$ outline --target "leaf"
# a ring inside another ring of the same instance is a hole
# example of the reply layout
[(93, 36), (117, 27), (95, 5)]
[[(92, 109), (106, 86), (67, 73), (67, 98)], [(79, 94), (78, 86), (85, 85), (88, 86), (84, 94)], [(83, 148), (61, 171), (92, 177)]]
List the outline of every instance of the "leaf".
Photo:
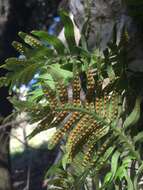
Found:
[(136, 143), (139, 141), (140, 143), (143, 142), (143, 132), (139, 132), (133, 139), (135, 144)]
[(35, 63), (42, 62), (43, 64), (47, 61), (51, 59), (48, 58), (53, 58), (54, 54), (54, 50), (47, 47), (38, 47), (35, 49), (31, 49), (27, 52), (26, 57), (27, 59), (28, 57), (28, 61), (31, 61)]
[(60, 68), (60, 65), (56, 64), (52, 64), (54, 65), (51, 65), (47, 67), (48, 71), (51, 75), (55, 81), (68, 81), (69, 78), (69, 80), (73, 77), (73, 73), (71, 72)]
[(117, 171), (115, 176), (115, 180), (119, 178), (121, 180), (125, 177), (124, 174), (123, 170), (124, 171), (126, 171), (131, 163), (133, 158), (132, 156), (127, 156), (126, 158), (122, 159), (122, 165), (121, 166), (117, 168)]
[(29, 45), (33, 48), (38, 48), (43, 46), (41, 42), (39, 40), (32, 36), (28, 34), (23, 32), (19, 32), (18, 35), (23, 39), (25, 43)]
[(26, 54), (28, 52), (28, 48), (25, 47), (22, 43), (15, 41), (14, 42), (13, 40), (12, 45), (16, 50), (17, 51), (21, 54)]
[(112, 177), (112, 172), (108, 172), (105, 177), (104, 180), (104, 185), (109, 183)]
[(7, 78), (5, 77), (0, 77), (0, 88), (4, 86), (7, 86), (8, 84)]
[(38, 65), (34, 64), (31, 64), (31, 65), (23, 69), (19, 74), (19, 82), (18, 80), (19, 84), (28, 84), (28, 81), (29, 83), (37, 72), (38, 72), (40, 65), (36, 64)]
[(36, 89), (30, 93), (29, 94), (30, 97), (28, 98), (30, 102), (31, 101), (32, 102), (33, 100), (33, 102), (40, 98), (42, 98), (44, 94), (42, 88), (41, 89), (40, 87)]
[(17, 97), (14, 96), (8, 100), (13, 104), (16, 109), (22, 112), (23, 112), (27, 109), (30, 109), (31, 110), (34, 106), (33, 102), (25, 101), (18, 100)]
[(134, 187), (132, 181), (130, 177), (127, 173), (125, 169), (123, 170), (124, 176), (127, 181), (128, 190), (134, 190)]
[(133, 110), (130, 114), (126, 119), (123, 125), (126, 130), (127, 128), (136, 124), (140, 117), (140, 106), (142, 98), (141, 98), (139, 95), (136, 99), (135, 105)]
[(83, 56), (81, 57), (85, 57), (89, 59), (90, 59), (90, 55), (89, 52), (81, 47), (76, 46), (75, 48), (77, 53), (78, 54)]
[(32, 31), (31, 33), (36, 36), (45, 41), (46, 41), (55, 48), (58, 54), (64, 54), (65, 47), (61, 40), (59, 40), (56, 36), (52, 35), (49, 35), (47, 32), (43, 31)]
[(74, 25), (69, 15), (69, 14), (62, 10), (61, 12), (60, 10), (60, 13), (61, 19), (64, 25), (64, 32), (67, 43), (69, 48), (71, 52), (72, 53), (76, 53), (76, 48), (75, 50), (76, 44), (74, 30)]
[(65, 174), (65, 171), (64, 170), (60, 168), (61, 164), (60, 162), (59, 162), (55, 164), (50, 167), (45, 176), (45, 178), (50, 177), (48, 176), (53, 176), (55, 174), (61, 174), (61, 175)]
[(84, 169), (84, 168), (81, 164), (83, 160), (83, 153), (81, 152), (79, 152), (76, 156), (72, 163), (72, 165), (75, 175), (80, 176), (82, 173), (83, 175)]
[(112, 65), (107, 65), (107, 73), (111, 82), (112, 81), (115, 79), (115, 73), (113, 69)]
[[(100, 170), (100, 162), (104, 162), (108, 160), (111, 155), (112, 155), (115, 148), (115, 146), (111, 146), (113, 147), (109, 147), (105, 152), (106, 153), (104, 153), (95, 159), (95, 162), (97, 166), (95, 167), (99, 167)], [(97, 163), (98, 163), (98, 164), (97, 165)]]
[(69, 158), (68, 154), (65, 154), (62, 159), (62, 165), (64, 170), (66, 170), (67, 166), (67, 164), (71, 163), (69, 162)]
[(124, 175), (123, 170), (125, 169), (124, 166), (119, 166), (121, 167), (118, 167), (116, 174), (115, 179), (118, 178), (121, 180), (123, 179)]
[(86, 39), (84, 35), (82, 35), (83, 33), (81, 31), (81, 36), (79, 44), (81, 44), (81, 47), (83, 47), (83, 49), (87, 51), (88, 50), (87, 43)]
[(110, 180), (111, 182), (114, 178), (118, 167), (118, 161), (120, 156), (120, 152), (116, 151), (113, 155), (111, 161), (111, 171), (112, 175)]
[(40, 81), (42, 86), (44, 85), (45, 87), (48, 86), (51, 88), (49, 89), (55, 90), (55, 82), (52, 77), (51, 74), (45, 73), (44, 74), (40, 74), (37, 78), (37, 80), (39, 80)]
[(110, 59), (110, 54), (108, 49), (105, 49), (104, 52), (105, 61), (106, 65), (107, 73), (110, 80), (111, 81), (113, 81), (115, 79), (115, 75), (116, 76), (113, 68), (112, 63)]
[(10, 71), (15, 71), (16, 72), (22, 70), (23, 70), (24, 67), (26, 67), (28, 62), (25, 60), (12, 57), (10, 58), (9, 58), (5, 60), (5, 64), (2, 65), (1, 68), (4, 68)]
[(122, 160), (122, 167), (123, 165), (126, 170), (129, 166), (130, 163), (131, 165), (132, 160), (136, 159), (132, 156), (129, 156), (129, 155), (123, 159)]
[(28, 84), (36, 73), (41, 70), (42, 70), (42, 63), (38, 62), (39, 63), (34, 63), (30, 60), (14, 58), (10, 58), (6, 60), (4, 65), (1, 66), (1, 68), (4, 68), (11, 72), (7, 72), (6, 76), (8, 85), (10, 82), (11, 86), (11, 90), (14, 86), (19, 87), (23, 84)]

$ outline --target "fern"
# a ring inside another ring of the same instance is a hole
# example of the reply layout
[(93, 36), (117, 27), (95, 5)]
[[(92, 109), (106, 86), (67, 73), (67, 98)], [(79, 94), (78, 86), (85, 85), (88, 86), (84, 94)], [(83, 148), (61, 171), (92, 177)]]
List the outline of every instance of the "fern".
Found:
[[(36, 85), (28, 92), (26, 101), (21, 101), (14, 97), (10, 100), (15, 106), (16, 112), (26, 111), (30, 118), (30, 123), (38, 122), (37, 126), (29, 136), (31, 138), (42, 131), (55, 127), (57, 130), (49, 142), (49, 148), (52, 148), (62, 141), (64, 145), (63, 152), (63, 157), (56, 166), (51, 168), (47, 175), (49, 179), (49, 185), (48, 189), (88, 189), (89, 177), (93, 186), (99, 189), (115, 189), (121, 185), (128, 189), (135, 189), (139, 188), (138, 182), (142, 172), (142, 162), (141, 149), (139, 145), (142, 140), (142, 130), (139, 134), (135, 128), (141, 115), (140, 105), (142, 101), (142, 96), (139, 85), (134, 85), (138, 78), (138, 72), (128, 76), (128, 68), (126, 52), (126, 46), (129, 40), (125, 28), (122, 33), (120, 42), (116, 44), (116, 26), (114, 29), (113, 40), (109, 43), (108, 47), (102, 54), (97, 51), (91, 52), (85, 49), (86, 45), (82, 46), (76, 44), (74, 33), (73, 24), (67, 13), (62, 12), (61, 17), (65, 27), (65, 35), (68, 47), (67, 47), (58, 39), (54, 36), (49, 36), (46, 32), (40, 31), (32, 31), (31, 35), (21, 32), (18, 35), (23, 39), (23, 43), (15, 42), (12, 44), (18, 52), (22, 54), (22, 58), (9, 58), (1, 68), (8, 69), (8, 74), (2, 78), (0, 85), (5, 84), (10, 86), (10, 92), (13, 92), (14, 87), (18, 88), (23, 84), (28, 84), (37, 72), (38, 74)], [(128, 177), (129, 167), (135, 160), (139, 167), (136, 177), (132, 176), (131, 171)], [(132, 100), (133, 107), (128, 105)], [(139, 78), (142, 79), (142, 74)]]

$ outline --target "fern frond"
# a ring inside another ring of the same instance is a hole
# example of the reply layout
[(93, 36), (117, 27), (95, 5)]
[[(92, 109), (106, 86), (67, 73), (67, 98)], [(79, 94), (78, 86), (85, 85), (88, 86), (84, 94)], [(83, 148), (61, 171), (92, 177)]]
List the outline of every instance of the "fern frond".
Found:
[(90, 102), (94, 101), (95, 89), (95, 83), (93, 75), (92, 70), (88, 70), (87, 73), (87, 89), (86, 98), (88, 102)]
[(80, 101), (80, 96), (81, 86), (80, 81), (79, 74), (75, 74), (72, 85), (73, 95), (73, 101), (76, 106), (76, 102), (78, 104)]
[(58, 104), (57, 97), (55, 96), (56, 94), (57, 93), (48, 86), (44, 87), (46, 86), (42, 86), (42, 87), (44, 94), (48, 101), (50, 105), (52, 111), (54, 111)]
[[(30, 138), (42, 131), (54, 126), (58, 129), (49, 142), (49, 147), (52, 148), (58, 144), (63, 139), (63, 143), (62, 151), (65, 152), (65, 156), (60, 164), (60, 168), (56, 169), (55, 179), (53, 176), (49, 181), (49, 189), (52, 189), (52, 183), (55, 189), (73, 189), (80, 176), (85, 181), (75, 189), (84, 189), (85, 183), (89, 176), (95, 183), (95, 189), (99, 189), (99, 180), (102, 186), (101, 189), (105, 189), (102, 179), (105, 179), (110, 188), (108, 189), (114, 189), (114, 183), (125, 179), (125, 187), (132, 187), (132, 185), (129, 186), (131, 178), (127, 174), (128, 168), (124, 167), (122, 159), (129, 158), (130, 163), (132, 163), (131, 157), (136, 161), (139, 168), (139, 175), (135, 181), (136, 184), (142, 171), (142, 160), (141, 151), (139, 143), (142, 142), (142, 133), (137, 133), (138, 129), (131, 130), (131, 126), (135, 126), (141, 115), (141, 106), (142, 96), (139, 88), (131, 88), (136, 84), (136, 80), (132, 83), (134, 79), (132, 76), (128, 77), (127, 73), (128, 69), (127, 64), (126, 48), (129, 38), (128, 34), (124, 28), (119, 45), (116, 42), (118, 37), (114, 34), (113, 42), (109, 43), (108, 48), (103, 52), (104, 56), (99, 56), (100, 52), (89, 52), (82, 47), (76, 45), (73, 23), (68, 14), (63, 11), (61, 17), (65, 26), (64, 30), (68, 48), (65, 47), (61, 41), (54, 36), (49, 36), (46, 32), (36, 31), (32, 33), (38, 38), (20, 31), (19, 36), (23, 39), (24, 43), (14, 42), (13, 45), (17, 51), (23, 55), (22, 59), (12, 58), (8, 59), (4, 65), (0, 67), (10, 71), (6, 76), (8, 85), (11, 85), (11, 89), (19, 87), (23, 84), (28, 84), (37, 72), (39, 76), (36, 86), (28, 93), (27, 100), (22, 102), (11, 101), (19, 111), (20, 106), (22, 111), (27, 111), (31, 118), (31, 123), (38, 122), (37, 128), (30, 134)], [(133, 111), (128, 110), (127, 106), (132, 90), (137, 97)], [(104, 167), (106, 169), (101, 179), (99, 174), (99, 179), (95, 179)], [(118, 164), (125, 174), (121, 174), (121, 171), (116, 172)], [(116, 160), (116, 166), (113, 170), (114, 162)], [(2, 85), (6, 80), (2, 78)], [(75, 171), (74, 176), (70, 173)], [(109, 186), (112, 181), (113, 186)], [(134, 131), (137, 136), (134, 137)], [(52, 48), (47, 45), (51, 44)], [(109, 172), (110, 168), (113, 173)]]
[[(87, 122), (87, 120), (85, 121), (83, 127), (82, 125), (82, 130), (80, 130), (80, 134), (78, 130), (78, 134), (77, 132), (76, 134), (74, 130), (72, 134), (73, 139), (71, 140), (69, 140), (69, 147), (67, 142), (69, 156), (72, 160), (73, 158), (77, 152), (79, 152), (82, 147), (86, 144), (89, 139), (91, 134), (94, 134), (94, 132), (99, 130), (100, 125), (98, 125), (96, 121), (91, 117), (89, 117)], [(94, 137), (96, 138), (96, 134)], [(70, 136), (69, 137), (70, 139)]]
[(26, 43), (31, 46), (31, 47), (36, 48), (42, 47), (42, 45), (41, 41), (34, 37), (23, 32), (20, 32), (18, 33), (19, 35), (25, 42)]
[(61, 111), (61, 112), (56, 114), (54, 119), (52, 123), (53, 126), (55, 126), (62, 122), (66, 117), (69, 113), (66, 111)]
[(58, 82), (57, 85), (56, 85), (58, 93), (59, 99), (61, 103), (62, 104), (63, 104), (68, 102), (68, 94), (67, 87), (65, 87), (65, 85), (61, 83), (59, 84)]
[(57, 145), (57, 144), (63, 137), (66, 133), (76, 121), (80, 118), (80, 114), (78, 112), (74, 112), (67, 121), (64, 125), (63, 127), (58, 130), (57, 131), (54, 135), (49, 143), (49, 147), (53, 147), (52, 148), (56, 145)]
[(22, 43), (14, 41), (12, 44), (16, 51), (20, 53), (21, 54), (25, 54), (28, 50), (28, 48), (24, 47), (24, 45)]
[(114, 90), (110, 98), (109, 106), (107, 111), (108, 113), (106, 117), (110, 119), (108, 120), (111, 120), (116, 119), (118, 114), (118, 110), (119, 106), (118, 106), (120, 99), (120, 98), (119, 94), (115, 91)]
[(75, 128), (70, 132), (66, 146), (67, 148), (67, 152), (69, 153), (69, 157), (73, 158), (72, 157), (72, 147), (76, 144), (74, 143), (78, 142), (78, 138), (79, 140), (82, 139), (83, 139), (86, 134), (86, 132), (83, 136), (83, 134), (85, 131), (85, 129), (89, 122), (91, 123), (91, 119), (93, 121), (90, 116), (86, 115), (84, 115), (77, 124)]
[(111, 136), (109, 136), (107, 140), (106, 139), (104, 143), (102, 143), (102, 144), (97, 152), (96, 151), (95, 158), (91, 161), (90, 165), (91, 167), (96, 166), (97, 166), (100, 159), (102, 159), (103, 156), (108, 149), (109, 148), (110, 148), (112, 144), (115, 140), (116, 138), (117, 140), (117, 137)]
[[(86, 152), (85, 152), (83, 160), (83, 164), (82, 164), (84, 167), (89, 165), (89, 164), (92, 160), (94, 153), (95, 155), (95, 150), (96, 146), (95, 146), (100, 139), (106, 135), (107, 135), (107, 134), (109, 130), (109, 128), (105, 126), (106, 127), (103, 127), (99, 125), (99, 128), (98, 126), (97, 130), (94, 131), (89, 138), (86, 144), (86, 149), (85, 147)], [(101, 147), (100, 147), (101, 149), (103, 148)]]

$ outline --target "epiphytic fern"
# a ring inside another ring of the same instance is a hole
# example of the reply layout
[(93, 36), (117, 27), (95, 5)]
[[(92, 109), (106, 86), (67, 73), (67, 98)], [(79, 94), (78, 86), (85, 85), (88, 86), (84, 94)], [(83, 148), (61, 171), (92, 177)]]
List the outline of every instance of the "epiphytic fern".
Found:
[[(38, 74), (37, 80), (28, 94), (25, 101), (20, 101), (15, 98), (11, 100), (17, 111), (26, 111), (31, 118), (31, 123), (38, 122), (36, 129), (30, 134), (30, 138), (42, 131), (46, 130), (52, 127), (56, 127), (57, 131), (49, 142), (49, 148), (52, 148), (63, 140), (64, 157), (61, 161), (63, 166), (58, 176), (59, 186), (62, 189), (88, 189), (87, 181), (90, 177), (94, 189), (115, 189), (121, 186), (125, 189), (131, 190), (139, 187), (138, 182), (142, 173), (142, 165), (141, 146), (139, 146), (143, 136), (142, 132), (139, 133), (137, 129), (133, 128), (139, 120), (141, 111), (140, 106), (142, 98), (137, 84), (138, 78), (142, 81), (143, 77), (137, 73), (128, 74), (129, 71), (127, 61), (126, 46), (128, 42), (124, 30), (118, 45), (116, 42), (116, 32), (115, 32), (113, 41), (109, 43), (109, 47), (104, 51), (102, 55), (97, 52), (89, 52), (75, 42), (73, 24), (68, 15), (63, 12), (61, 16), (65, 26), (65, 35), (67, 42), (67, 47), (57, 38), (42, 31), (33, 31), (31, 35), (23, 33), (19, 33), (20, 37), (24, 40), (24, 43), (14, 42), (13, 45), (17, 51), (21, 53), (22, 57), (8, 59), (3, 67), (9, 71), (6, 77), (1, 80), (7, 85), (11, 85), (11, 92), (13, 88), (19, 88), (21, 84), (28, 84), (35, 74)], [(56, 178), (52, 178), (50, 183), (56, 184)], [(136, 164), (132, 164), (136, 162), (139, 168), (136, 172), (135, 168)], [(135, 173), (129, 172), (131, 166)]]

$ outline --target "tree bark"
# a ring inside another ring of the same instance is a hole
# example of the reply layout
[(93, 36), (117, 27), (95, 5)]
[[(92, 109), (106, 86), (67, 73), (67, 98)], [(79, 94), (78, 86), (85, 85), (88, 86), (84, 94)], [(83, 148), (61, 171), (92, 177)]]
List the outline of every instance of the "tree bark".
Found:
[[(0, 130), (0, 190), (10, 190), (12, 189), (11, 182), (10, 172), (9, 147), (9, 134), (6, 134), (10, 131), (10, 127), (7, 129)], [(6, 24), (8, 20), (9, 10), (10, 3), (9, 0), (0, 0), (0, 59), (2, 62), (4, 57), (3, 49), (4, 45), (3, 42), (3, 38), (6, 27)], [(0, 105), (1, 105), (0, 109), (0, 113), (2, 117), (4, 117), (11, 113), (12, 109), (12, 107), (11, 105), (6, 98), (8, 96), (8, 92), (7, 88), (1, 88), (0, 91)], [(5, 70), (1, 70), (0, 76), (1, 75), (2, 77), (5, 73)]]
[(143, 22), (142, 10), (143, 8), (143, 3), (139, 2), (136, 2), (128, 0), (84, 0), (86, 1), (80, 0), (70, 0), (70, 10), (74, 16), (75, 22), (79, 29), (81, 30), (85, 21), (89, 18), (87, 25), (88, 29), (88, 35), (87, 37), (88, 47), (91, 51), (96, 48), (103, 50), (107, 47), (107, 43), (112, 39), (113, 28), (116, 24), (117, 28), (117, 37), (119, 42), (122, 30), (125, 25), (129, 35), (129, 41), (128, 56), (130, 61), (129, 64), (130, 68), (135, 71), (143, 71), (143, 42), (142, 44), (143, 38), (143, 26), (142, 28)]

